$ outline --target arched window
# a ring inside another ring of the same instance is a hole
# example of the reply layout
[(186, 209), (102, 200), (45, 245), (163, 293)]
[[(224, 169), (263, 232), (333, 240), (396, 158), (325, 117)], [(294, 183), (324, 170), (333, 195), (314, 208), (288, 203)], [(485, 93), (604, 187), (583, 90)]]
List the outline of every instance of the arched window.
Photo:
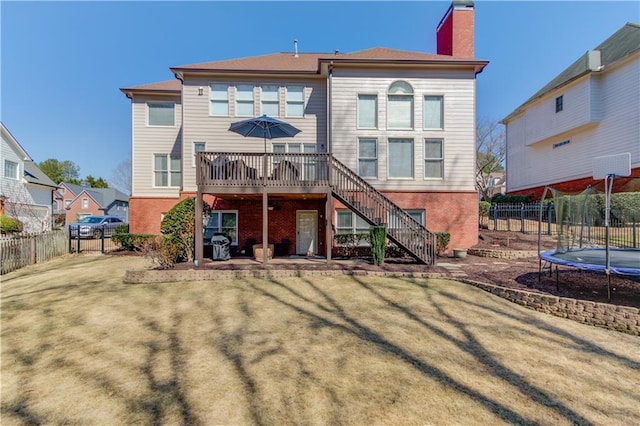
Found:
[(388, 95), (387, 115), (388, 119), (388, 129), (413, 129), (413, 90), (410, 84), (404, 81), (396, 81), (389, 86)]

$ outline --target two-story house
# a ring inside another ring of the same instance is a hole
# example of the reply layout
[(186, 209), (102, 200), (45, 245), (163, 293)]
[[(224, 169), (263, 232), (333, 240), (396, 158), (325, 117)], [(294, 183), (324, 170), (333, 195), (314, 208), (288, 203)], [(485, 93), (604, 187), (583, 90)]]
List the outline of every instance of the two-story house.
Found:
[[(547, 185), (563, 191), (578, 191), (598, 183), (592, 179), (594, 158), (629, 153), (631, 158), (631, 171), (633, 176), (640, 177), (640, 24), (628, 23), (594, 49), (587, 52), (515, 110), (501, 121), (506, 125), (507, 157), (507, 193), (512, 194), (533, 195), (539, 199)], [(619, 180), (614, 184), (623, 184), (626, 180)]]
[(1, 142), (0, 159), (0, 196), (4, 210), (4, 214), (19, 220), (23, 223), (23, 233), (37, 233), (52, 230), (52, 214), (53, 192), (57, 186), (44, 174), (25, 150), (5, 126), (4, 123), (0, 123)]
[(102, 216), (107, 215), (119, 217), (123, 222), (128, 222), (129, 212), (129, 204), (127, 195), (113, 188), (93, 188), (61, 181), (57, 191), (57, 204), (58, 210), (65, 212), (66, 219), (66, 223), (71, 223), (87, 216)]
[[(132, 194), (130, 198), (130, 231), (136, 233), (159, 233), (161, 217), (182, 198), (195, 196), (199, 207), (206, 202), (213, 210), (197, 220), (196, 255), (202, 257), (202, 239), (212, 232), (225, 232), (239, 251), (256, 242), (265, 245), (289, 240), (289, 254), (322, 254), (330, 258), (334, 233), (366, 231), (370, 224), (386, 224), (389, 238), (422, 262), (433, 262), (433, 231), (451, 232), (451, 247), (470, 247), (477, 242), (478, 205), (475, 184), (475, 130), (476, 76), (488, 63), (474, 58), (474, 7), (471, 1), (454, 1), (436, 29), (437, 54), (377, 48), (351, 53), (308, 53), (294, 52), (171, 67), (176, 80), (122, 88), (132, 105)], [(293, 137), (266, 140), (241, 136), (228, 130), (232, 123), (264, 114), (285, 121), (301, 131)]]

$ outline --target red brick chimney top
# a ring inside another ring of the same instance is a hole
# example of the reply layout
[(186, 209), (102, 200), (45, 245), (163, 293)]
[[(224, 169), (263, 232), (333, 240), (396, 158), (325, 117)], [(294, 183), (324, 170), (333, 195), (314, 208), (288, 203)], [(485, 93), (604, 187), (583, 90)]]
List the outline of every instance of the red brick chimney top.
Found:
[(437, 54), (465, 58), (474, 58), (474, 5), (472, 1), (454, 0), (436, 28), (437, 46)]

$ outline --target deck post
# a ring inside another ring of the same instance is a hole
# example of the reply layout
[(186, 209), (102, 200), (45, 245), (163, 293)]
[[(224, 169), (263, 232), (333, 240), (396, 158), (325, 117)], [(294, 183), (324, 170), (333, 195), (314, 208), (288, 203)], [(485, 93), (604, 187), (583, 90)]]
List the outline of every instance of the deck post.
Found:
[(196, 197), (195, 214), (195, 259), (198, 265), (201, 265), (203, 260), (203, 195), (200, 189), (198, 188)]
[(263, 260), (263, 266), (266, 267), (268, 258), (268, 199), (268, 194), (263, 187), (262, 208), (263, 224), (262, 228), (262, 232)]
[(325, 205), (325, 215), (326, 227), (325, 236), (326, 258), (326, 262), (328, 266), (331, 262), (331, 257), (333, 240), (332, 231), (333, 227), (332, 202), (332, 193), (330, 188), (327, 192), (327, 197)]

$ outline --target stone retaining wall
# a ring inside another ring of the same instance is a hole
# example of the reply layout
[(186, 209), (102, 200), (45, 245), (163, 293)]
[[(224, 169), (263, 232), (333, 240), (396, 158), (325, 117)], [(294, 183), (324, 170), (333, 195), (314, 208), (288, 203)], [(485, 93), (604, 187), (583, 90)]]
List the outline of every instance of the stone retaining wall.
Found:
[(480, 257), (487, 257), (505, 259), (533, 258), (538, 257), (538, 252), (535, 250), (512, 250), (492, 249), (470, 248), (467, 251), (468, 254)]
[(288, 270), (284, 269), (264, 270), (210, 270), (127, 270), (123, 281), (128, 284), (162, 283), (169, 282), (209, 281), (230, 279), (255, 278), (272, 278), (295, 277), (324, 276), (360, 275), (399, 277), (428, 278), (447, 278), (446, 274), (429, 272), (401, 272), (379, 271), (349, 270), (300, 270), (294, 269)]
[(512, 289), (465, 279), (457, 279), (460, 281), (469, 284), (518, 304), (534, 310), (595, 326), (611, 329), (633, 335), (640, 336), (640, 309), (636, 308), (588, 301), (530, 292), (523, 290)]

